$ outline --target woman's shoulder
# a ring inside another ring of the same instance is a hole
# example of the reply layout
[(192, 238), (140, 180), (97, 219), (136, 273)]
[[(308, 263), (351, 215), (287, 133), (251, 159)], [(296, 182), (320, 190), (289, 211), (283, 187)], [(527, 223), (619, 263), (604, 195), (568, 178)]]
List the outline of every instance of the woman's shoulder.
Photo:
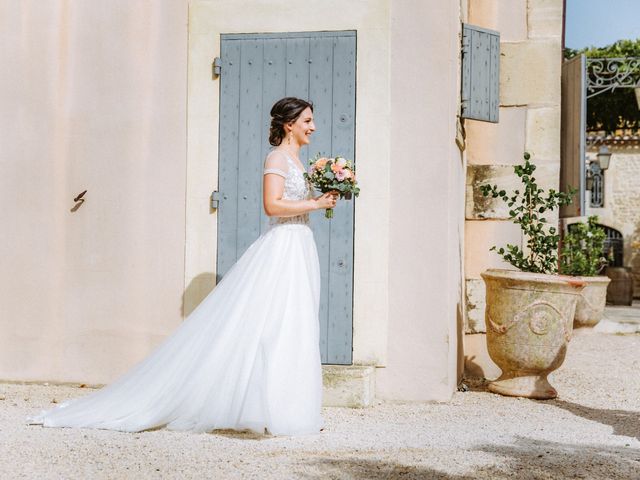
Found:
[(282, 170), (286, 172), (289, 168), (288, 163), (288, 159), (285, 153), (277, 149), (272, 149), (267, 155), (264, 162), (264, 168), (274, 168)]

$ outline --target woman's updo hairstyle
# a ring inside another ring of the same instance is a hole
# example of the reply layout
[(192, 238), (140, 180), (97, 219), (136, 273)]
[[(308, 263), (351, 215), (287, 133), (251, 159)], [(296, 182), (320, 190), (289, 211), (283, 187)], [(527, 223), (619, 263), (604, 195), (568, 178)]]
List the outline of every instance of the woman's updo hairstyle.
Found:
[(271, 122), (269, 134), (269, 143), (274, 146), (279, 146), (286, 135), (284, 125), (295, 121), (306, 108), (310, 108), (313, 112), (313, 103), (294, 97), (286, 97), (277, 101), (273, 106), (270, 112), (271, 118)]

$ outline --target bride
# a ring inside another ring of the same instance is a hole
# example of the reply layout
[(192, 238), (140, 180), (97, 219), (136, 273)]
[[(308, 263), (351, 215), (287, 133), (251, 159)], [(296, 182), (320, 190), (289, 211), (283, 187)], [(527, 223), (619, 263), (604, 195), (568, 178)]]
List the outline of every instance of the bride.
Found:
[(297, 435), (317, 433), (322, 429), (322, 378), (319, 342), (319, 316), (320, 272), (318, 254), (309, 221), (309, 211), (335, 207), (337, 197), (335, 190), (314, 198), (298, 154), (302, 145), (309, 144), (314, 128), (312, 103), (288, 96), (272, 106), (269, 142), (275, 147), (264, 160), (263, 207), (269, 218), (267, 230), (254, 241), (209, 294), (175, 330), (145, 358), (112, 383), (85, 396), (66, 401), (51, 409), (27, 418), (27, 423), (53, 427), (93, 428), (135, 432), (158, 427), (199, 432), (221, 429), (249, 430), (276, 435)]

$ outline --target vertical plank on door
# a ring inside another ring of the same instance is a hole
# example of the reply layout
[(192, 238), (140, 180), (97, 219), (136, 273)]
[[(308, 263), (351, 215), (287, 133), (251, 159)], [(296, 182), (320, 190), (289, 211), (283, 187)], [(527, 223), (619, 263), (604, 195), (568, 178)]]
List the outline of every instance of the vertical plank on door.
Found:
[[(286, 40), (279, 38), (268, 38), (263, 40), (264, 46), (262, 96), (263, 100), (262, 117), (262, 124), (264, 141), (261, 142), (262, 149), (261, 162), (261, 167), (264, 167), (264, 160), (271, 149), (271, 147), (268, 141), (270, 121), (270, 110), (274, 103), (285, 96), (285, 82), (282, 80), (286, 78)], [(263, 213), (260, 229), (261, 233), (267, 229), (269, 218)], [(260, 198), (262, 198), (263, 181), (260, 181)]]
[[(311, 39), (310, 46), (310, 66), (309, 97), (314, 103), (314, 122), (316, 126), (316, 132), (312, 138), (311, 150), (313, 154), (317, 152), (324, 156), (330, 156), (332, 152), (332, 114), (333, 104), (332, 99), (333, 91), (332, 87), (333, 75), (333, 49), (334, 41), (332, 37), (316, 37)], [(310, 218), (316, 241), (321, 269), (321, 283), (324, 287), (329, 284), (330, 234), (330, 222), (324, 218), (323, 212), (320, 216), (314, 215)], [(321, 288), (320, 306), (320, 348), (322, 357), (325, 362), (328, 357), (328, 338), (330, 307), (328, 300), (328, 288)]]
[(223, 61), (224, 79), (221, 83), (220, 89), (219, 158), (218, 182), (220, 197), (220, 203), (224, 207), (218, 209), (217, 244), (217, 261), (216, 284), (236, 261), (237, 222), (238, 218), (237, 199), (238, 164), (240, 104), (240, 70), (241, 54), (239, 42), (223, 42), (221, 46), (221, 53)]
[(239, 257), (259, 235), (261, 220), (261, 210), (254, 207), (261, 204), (260, 196), (262, 176), (261, 168), (262, 142), (263, 138), (262, 107), (263, 40), (249, 40), (242, 42), (241, 48), (240, 89), (240, 110), (239, 139), (240, 143), (238, 163), (238, 168), (241, 173), (238, 180), (238, 221), (237, 256)]
[[(352, 352), (352, 309), (353, 267), (353, 200), (349, 201), (341, 200), (335, 209), (330, 229), (330, 248), (329, 281), (327, 285), (329, 292), (330, 318), (328, 334), (328, 356), (336, 363), (350, 363)], [(349, 159), (354, 159), (355, 116), (355, 37), (335, 37), (334, 42), (333, 69), (332, 150), (333, 155), (341, 155)]]
[[(293, 37), (286, 40), (287, 51), (286, 54), (286, 66), (285, 95), (305, 99), (309, 99), (309, 51), (310, 39), (307, 37)], [(299, 158), (305, 165), (309, 157), (308, 147), (305, 146), (300, 149)]]

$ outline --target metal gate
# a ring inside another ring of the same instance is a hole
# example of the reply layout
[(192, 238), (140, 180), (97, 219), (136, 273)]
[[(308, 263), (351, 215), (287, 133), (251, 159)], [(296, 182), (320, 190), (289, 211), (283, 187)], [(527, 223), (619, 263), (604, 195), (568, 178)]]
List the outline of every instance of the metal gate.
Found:
[[(262, 170), (264, 159), (271, 147), (268, 142), (269, 112), (274, 102), (285, 96), (294, 96), (313, 101), (316, 128), (311, 145), (300, 150), (300, 159), (304, 164), (318, 152), (327, 155), (341, 155), (355, 160), (355, 93), (356, 35), (354, 31), (262, 34), (221, 34), (220, 85), (220, 126), (218, 199), (217, 281), (221, 278), (260, 234), (266, 229), (268, 220), (262, 209)], [(332, 220), (324, 219), (324, 211), (312, 212), (310, 218), (321, 264), (320, 345), (323, 363), (352, 364), (353, 251), (354, 201), (339, 201)]]

